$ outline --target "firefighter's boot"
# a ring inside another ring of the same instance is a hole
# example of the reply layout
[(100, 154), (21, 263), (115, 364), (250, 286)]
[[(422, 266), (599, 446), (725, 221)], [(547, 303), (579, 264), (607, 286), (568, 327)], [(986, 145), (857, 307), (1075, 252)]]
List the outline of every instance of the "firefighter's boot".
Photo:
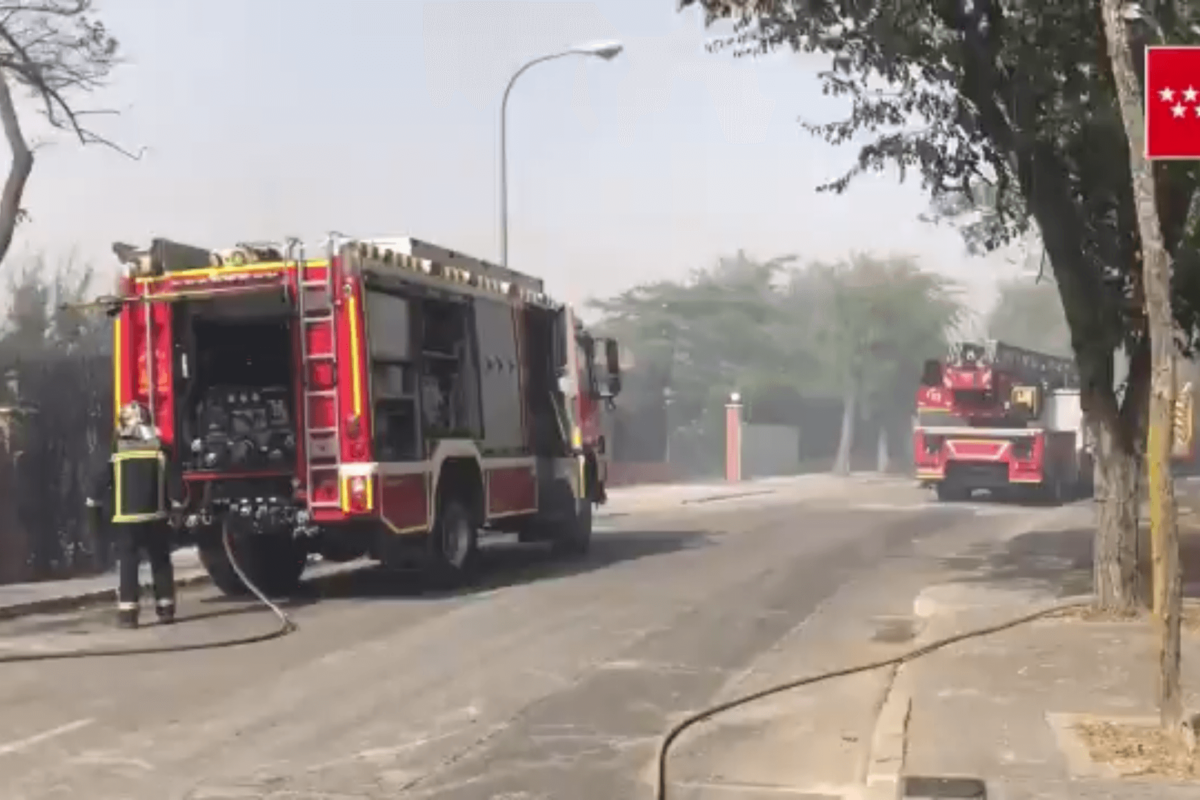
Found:
[(125, 629), (136, 629), (139, 625), (139, 613), (137, 609), (122, 608), (118, 610), (116, 623), (118, 628)]
[(173, 599), (156, 601), (156, 613), (159, 624), (168, 625), (175, 623), (175, 604)]

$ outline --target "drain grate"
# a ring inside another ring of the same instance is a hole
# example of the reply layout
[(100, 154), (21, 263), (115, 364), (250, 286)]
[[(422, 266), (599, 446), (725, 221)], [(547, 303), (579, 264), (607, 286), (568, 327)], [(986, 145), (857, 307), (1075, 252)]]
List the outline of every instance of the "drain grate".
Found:
[(902, 797), (906, 800), (987, 800), (986, 783), (982, 779), (967, 777), (926, 777), (912, 776), (903, 778)]

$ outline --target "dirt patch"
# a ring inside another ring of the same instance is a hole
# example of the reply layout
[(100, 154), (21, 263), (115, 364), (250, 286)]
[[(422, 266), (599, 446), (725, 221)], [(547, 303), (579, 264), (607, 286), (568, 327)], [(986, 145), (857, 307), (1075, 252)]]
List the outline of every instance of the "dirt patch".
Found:
[[(1049, 616), (1050, 619), (1063, 619), (1094, 623), (1114, 623), (1131, 622), (1152, 624), (1147, 612), (1136, 612), (1132, 614), (1120, 614), (1087, 606), (1064, 609)], [(1181, 622), (1181, 626), (1184, 631), (1192, 633), (1200, 633), (1200, 605), (1188, 601), (1184, 606)]]
[(1200, 758), (1187, 752), (1180, 746), (1172, 743), (1162, 731), (1153, 725), (1099, 721), (1081, 721), (1074, 726), (1074, 730), (1087, 749), (1092, 762), (1110, 767), (1121, 777), (1161, 778), (1175, 780), (1200, 780)]
[(1087, 622), (1102, 622), (1106, 623), (1119, 622), (1136, 622), (1146, 618), (1143, 613), (1137, 612), (1130, 614), (1121, 614), (1088, 606), (1078, 606), (1064, 609), (1049, 615), (1047, 619), (1060, 619), (1075, 620)]

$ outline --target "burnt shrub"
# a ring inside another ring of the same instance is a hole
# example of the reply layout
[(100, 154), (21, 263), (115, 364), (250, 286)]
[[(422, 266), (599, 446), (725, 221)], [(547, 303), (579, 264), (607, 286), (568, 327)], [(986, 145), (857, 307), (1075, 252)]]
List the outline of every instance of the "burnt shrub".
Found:
[(110, 353), (111, 325), (103, 314), (81, 312), (61, 305), (79, 302), (88, 292), (92, 271), (75, 267), (71, 261), (49, 271), (41, 258), (34, 258), (9, 280), (10, 305), (0, 344), (0, 518), (0, 582), (47, 580), (93, 574), (112, 567), (111, 547), (103, 535), (88, 530), (84, 503), (91, 473), (108, 455), (113, 415)]

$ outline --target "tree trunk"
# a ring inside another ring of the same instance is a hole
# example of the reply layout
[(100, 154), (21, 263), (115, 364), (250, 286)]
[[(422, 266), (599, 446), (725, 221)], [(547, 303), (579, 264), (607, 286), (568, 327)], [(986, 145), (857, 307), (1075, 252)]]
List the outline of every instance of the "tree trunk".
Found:
[(1159, 702), (1161, 727), (1170, 733), (1179, 734), (1184, 719), (1180, 679), (1180, 626), (1182, 607), (1178, 532), (1170, 464), (1174, 391), (1174, 327), (1170, 302), (1171, 266), (1156, 206), (1155, 182), (1152, 167), (1144, 155), (1144, 115), (1119, 0), (1102, 0), (1105, 33), (1128, 143), (1142, 253), (1144, 294), (1151, 346), (1152, 371), (1147, 456), (1153, 571), (1154, 616), (1160, 639)]
[(1138, 514), (1138, 482), (1139, 458), (1132, 441), (1119, 427), (1120, 418), (1111, 418), (1093, 423), (1095, 447), (1095, 484), (1097, 531), (1094, 544), (1093, 560), (1095, 603), (1099, 609), (1121, 615), (1134, 614), (1138, 607), (1138, 563), (1135, 532)]
[(848, 475), (851, 470), (851, 457), (855, 427), (857, 400), (857, 392), (852, 389), (847, 391), (844, 398), (843, 417), (838, 448), (833, 468), (835, 474)]
[(881, 423), (878, 432), (876, 458), (876, 471), (881, 474), (887, 473), (890, 468), (890, 462), (888, 436), (888, 429), (886, 425)]
[(8, 81), (0, 73), (0, 123), (12, 154), (8, 175), (0, 192), (0, 262), (4, 259), (11, 245), (15, 229), (22, 216), (21, 202), (27, 181), (32, 170), (34, 159), (22, 131)]

